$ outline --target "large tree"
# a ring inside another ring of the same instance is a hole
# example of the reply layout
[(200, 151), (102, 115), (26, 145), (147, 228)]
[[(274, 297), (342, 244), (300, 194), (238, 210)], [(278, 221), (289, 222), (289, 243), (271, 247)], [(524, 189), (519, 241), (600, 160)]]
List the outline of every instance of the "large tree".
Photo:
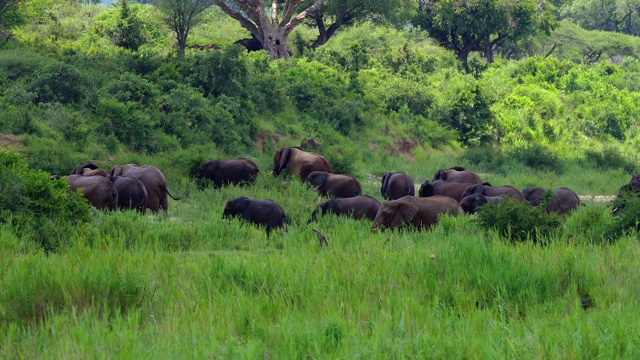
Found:
[(0, 38), (4, 38), (8, 30), (14, 26), (20, 23), (21, 19), (17, 11), (19, 7), (22, 3), (26, 2), (26, 0), (0, 0)]
[(464, 69), (468, 71), (468, 57), (471, 52), (476, 51), (481, 52), (488, 62), (493, 62), (493, 55), (497, 47), (506, 42), (515, 42), (519, 39), (529, 36), (539, 31), (550, 32), (554, 26), (554, 22), (544, 7), (545, 2), (537, 0), (419, 0), (419, 14), (417, 18), (417, 24), (425, 30), (443, 46), (453, 51), (462, 64)]
[(287, 1), (272, 0), (269, 9), (263, 5), (262, 0), (214, 0), (216, 5), (220, 7), (225, 13), (240, 22), (241, 26), (250, 31), (252, 35), (270, 55), (273, 59), (290, 58), (286, 39), (292, 30), (303, 22), (309, 14), (317, 10), (322, 4), (324, 0), (315, 0), (312, 4), (300, 11), (299, 7), (304, 0), (285, 0)]
[(166, 24), (171, 27), (176, 36), (177, 44), (181, 55), (184, 55), (185, 49), (187, 45), (187, 38), (192, 28), (202, 21), (205, 10), (213, 4), (213, 0), (157, 0), (157, 7), (163, 12), (163, 19)]
[(632, 35), (640, 35), (640, 0), (577, 0), (563, 6), (561, 13), (562, 17), (571, 20), (587, 30), (601, 30), (613, 32), (621, 32)]
[[(415, 11), (416, 5), (415, 0), (326, 0), (321, 7), (316, 11), (308, 16), (308, 20), (312, 21), (314, 26), (318, 28), (319, 34), (312, 45), (313, 49), (325, 44), (328, 40), (339, 28), (349, 26), (360, 20), (370, 20), (388, 22), (395, 24), (400, 24), (404, 21), (406, 23), (406, 19), (411, 17), (411, 13)], [(310, 5), (313, 0), (305, 0), (301, 6)]]

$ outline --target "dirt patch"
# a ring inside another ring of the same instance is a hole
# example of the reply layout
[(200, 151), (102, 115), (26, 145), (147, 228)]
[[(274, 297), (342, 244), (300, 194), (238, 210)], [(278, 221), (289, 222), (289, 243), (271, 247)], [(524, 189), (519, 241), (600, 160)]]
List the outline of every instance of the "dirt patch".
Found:
[(399, 154), (409, 158), (413, 158), (412, 149), (417, 146), (417, 141), (413, 139), (403, 138), (399, 138), (395, 144), (389, 144), (387, 150), (389, 154), (394, 155)]
[(19, 142), (15, 136), (2, 134), (1, 136), (0, 134), (0, 149), (3, 149), (16, 148), (19, 146)]
[(268, 150), (275, 149), (277, 141), (281, 139), (284, 135), (274, 131), (260, 130), (256, 134), (252, 139), (261, 152), (264, 153)]
[(607, 195), (579, 195), (580, 200), (583, 202), (587, 202), (606, 203), (610, 203), (614, 201), (616, 197), (615, 195), (611, 196)]

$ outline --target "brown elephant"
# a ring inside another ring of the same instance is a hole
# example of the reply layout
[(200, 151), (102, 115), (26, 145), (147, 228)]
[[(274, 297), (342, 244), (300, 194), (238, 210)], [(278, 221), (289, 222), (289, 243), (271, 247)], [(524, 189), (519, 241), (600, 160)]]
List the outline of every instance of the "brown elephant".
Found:
[(285, 213), (279, 204), (271, 200), (262, 200), (250, 199), (246, 197), (238, 197), (227, 202), (223, 211), (223, 218), (239, 217), (246, 221), (259, 225), (264, 225), (266, 229), (267, 238), (273, 229), (277, 228), (284, 229), (284, 223), (286, 219)]
[(225, 185), (231, 184), (252, 183), (254, 182), (259, 173), (259, 167), (252, 161), (245, 158), (237, 158), (239, 159), (225, 160), (214, 160), (202, 163), (199, 168), (197, 177), (201, 179), (208, 179), (212, 181), (215, 188), (219, 188)]
[(476, 174), (464, 168), (459, 166), (455, 166), (446, 170), (444, 169), (439, 169), (434, 176), (433, 180), (454, 181), (461, 181), (468, 182), (474, 184), (482, 183), (480, 177)]
[(359, 195), (354, 197), (342, 198), (336, 198), (330, 199), (317, 205), (307, 223), (308, 224), (316, 220), (318, 214), (323, 215), (330, 213), (337, 214), (335, 215), (350, 217), (358, 220), (360, 219), (367, 218), (371, 220), (374, 220), (380, 206), (380, 202), (376, 199), (367, 195)]
[(82, 194), (89, 202), (93, 206), (98, 209), (103, 209), (116, 210), (118, 205), (118, 193), (116, 188), (112, 182), (105, 177), (97, 176), (91, 176), (87, 177), (80, 175), (73, 174), (65, 177), (66, 181), (69, 185), (71, 190), (74, 191), (79, 188), (82, 188)]
[(427, 229), (437, 223), (439, 215), (444, 214), (455, 216), (459, 215), (461, 212), (460, 204), (454, 199), (446, 196), (438, 195), (424, 198), (411, 196), (406, 196), (396, 200), (389, 201), (382, 203), (374, 219), (373, 231), (377, 230), (379, 227), (384, 226), (390, 229), (396, 229), (406, 224), (411, 226), (416, 229), (422, 228)]
[[(574, 191), (565, 187), (555, 189), (551, 190), (553, 194), (553, 197), (546, 207), (546, 211), (549, 213), (556, 213), (560, 215), (564, 215), (576, 209), (580, 204), (580, 199)], [(544, 196), (547, 191), (547, 189), (540, 187), (533, 187), (531, 188), (524, 188), (521, 192), (526, 201), (528, 201), (531, 205), (536, 206), (540, 205), (544, 200)]]
[(419, 197), (428, 197), (436, 195), (442, 195), (451, 197), (458, 201), (458, 202), (462, 200), (462, 196), (464, 192), (468, 187), (473, 185), (472, 183), (459, 181), (446, 181), (440, 180), (430, 181), (426, 180), (421, 186), (419, 190)]
[(408, 195), (413, 196), (415, 195), (415, 187), (413, 179), (408, 175), (402, 172), (388, 172), (382, 176), (381, 193), (384, 199), (392, 200), (396, 200)]
[(479, 184), (475, 184), (467, 188), (464, 192), (462, 198), (475, 194), (481, 194), (488, 197), (505, 196), (509, 196), (519, 201), (525, 201), (525, 199), (519, 190), (514, 187), (510, 185), (498, 186), (492, 186), (485, 183), (481, 183)]
[(161, 207), (164, 211), (168, 211), (168, 196), (175, 200), (179, 200), (179, 198), (174, 197), (168, 190), (166, 179), (160, 170), (151, 165), (138, 166), (134, 164), (127, 164), (122, 166), (118, 165), (112, 167), (108, 173), (112, 176), (125, 176), (135, 178), (141, 181), (144, 185), (147, 192), (147, 206), (153, 213), (157, 213)]
[(274, 157), (274, 163), (273, 172), (274, 176), (278, 176), (284, 168), (291, 174), (296, 173), (303, 182), (312, 171), (324, 171), (331, 172), (331, 167), (327, 160), (321, 155), (311, 152), (305, 151), (298, 147), (283, 147), (277, 151)]
[(316, 188), (320, 195), (332, 197), (345, 198), (356, 196), (362, 194), (362, 187), (360, 182), (355, 178), (349, 175), (339, 174), (335, 174), (324, 171), (312, 171), (305, 181)]

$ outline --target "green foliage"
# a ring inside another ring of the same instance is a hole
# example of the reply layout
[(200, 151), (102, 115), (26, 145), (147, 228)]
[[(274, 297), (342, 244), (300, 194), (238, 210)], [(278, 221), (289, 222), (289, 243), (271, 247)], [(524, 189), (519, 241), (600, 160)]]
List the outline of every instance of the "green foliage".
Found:
[(85, 97), (85, 90), (84, 88), (85, 80), (81, 72), (73, 66), (65, 64), (61, 62), (48, 62), (36, 71), (33, 79), (30, 84), (30, 90), (37, 95), (37, 102), (45, 103), (50, 102), (58, 102), (66, 104), (79, 102)]
[(136, 151), (146, 150), (151, 143), (151, 138), (152, 130), (155, 125), (149, 114), (138, 109), (138, 103), (130, 102), (123, 103), (111, 98), (106, 97), (98, 101), (95, 112), (98, 120), (98, 124), (97, 131), (103, 140), (111, 135), (115, 136), (118, 141)]
[(64, 180), (52, 181), (49, 173), (30, 169), (25, 162), (16, 155), (5, 151), (0, 151), (0, 223), (9, 224), (17, 231), (19, 236), (36, 242), (48, 251), (55, 250), (66, 240), (75, 227), (90, 220), (90, 210), (88, 204), (79, 192), (68, 194), (68, 185)]
[(631, 231), (636, 231), (640, 230), (640, 197), (637, 192), (629, 191), (625, 191), (618, 195), (612, 206), (613, 206), (615, 217), (612, 223), (605, 233), (605, 237), (611, 239), (617, 239)]
[(507, 155), (512, 159), (533, 169), (554, 172), (561, 175), (564, 171), (564, 166), (559, 157), (546, 147), (536, 144), (531, 145), (524, 145), (519, 147), (515, 147), (508, 151)]
[(520, 242), (530, 240), (534, 242), (544, 242), (549, 239), (552, 235), (556, 234), (561, 223), (560, 217), (556, 214), (548, 214), (545, 210), (544, 202), (539, 206), (534, 207), (526, 202), (517, 201), (509, 197), (505, 197), (502, 201), (495, 203), (490, 202), (478, 208), (477, 212), (479, 225), (483, 228), (496, 230), (499, 235), (514, 242)]
[(590, 149), (585, 152), (585, 159), (587, 162), (591, 162), (595, 164), (598, 169), (622, 169), (629, 174), (633, 174), (637, 173), (638, 166), (632, 161), (619, 152), (620, 150), (612, 146), (607, 146), (603, 149)]

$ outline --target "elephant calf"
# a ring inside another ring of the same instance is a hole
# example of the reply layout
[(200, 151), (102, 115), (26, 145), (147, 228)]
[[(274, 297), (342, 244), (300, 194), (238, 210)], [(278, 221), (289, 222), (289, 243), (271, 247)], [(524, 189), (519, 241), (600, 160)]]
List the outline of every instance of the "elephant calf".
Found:
[(503, 196), (486, 196), (482, 194), (478, 193), (466, 196), (460, 201), (460, 205), (463, 211), (468, 214), (474, 214), (479, 206), (489, 203), (498, 203), (506, 198)]
[(316, 220), (317, 213), (324, 215), (328, 213), (332, 213), (341, 216), (351, 217), (357, 219), (367, 218), (371, 220), (374, 220), (380, 206), (380, 202), (376, 199), (367, 195), (359, 195), (354, 197), (344, 198), (334, 198), (318, 204), (311, 215), (308, 224)]
[(256, 200), (245, 197), (239, 197), (227, 202), (223, 212), (223, 218), (235, 217), (239, 217), (249, 222), (260, 225), (266, 226), (267, 237), (269, 237), (271, 231), (276, 228), (284, 229), (284, 222), (286, 218), (284, 211), (277, 203), (271, 200)]
[(476, 184), (467, 188), (464, 192), (462, 196), (464, 198), (471, 195), (477, 194), (481, 194), (488, 197), (492, 197), (507, 196), (511, 197), (519, 201), (525, 201), (524, 197), (520, 191), (514, 187), (510, 185), (498, 186), (492, 186), (485, 183)]
[(362, 187), (360, 181), (349, 175), (339, 174), (335, 174), (324, 171), (312, 171), (306, 179), (307, 182), (316, 188), (320, 195), (333, 197), (344, 198), (353, 197), (362, 194)]

